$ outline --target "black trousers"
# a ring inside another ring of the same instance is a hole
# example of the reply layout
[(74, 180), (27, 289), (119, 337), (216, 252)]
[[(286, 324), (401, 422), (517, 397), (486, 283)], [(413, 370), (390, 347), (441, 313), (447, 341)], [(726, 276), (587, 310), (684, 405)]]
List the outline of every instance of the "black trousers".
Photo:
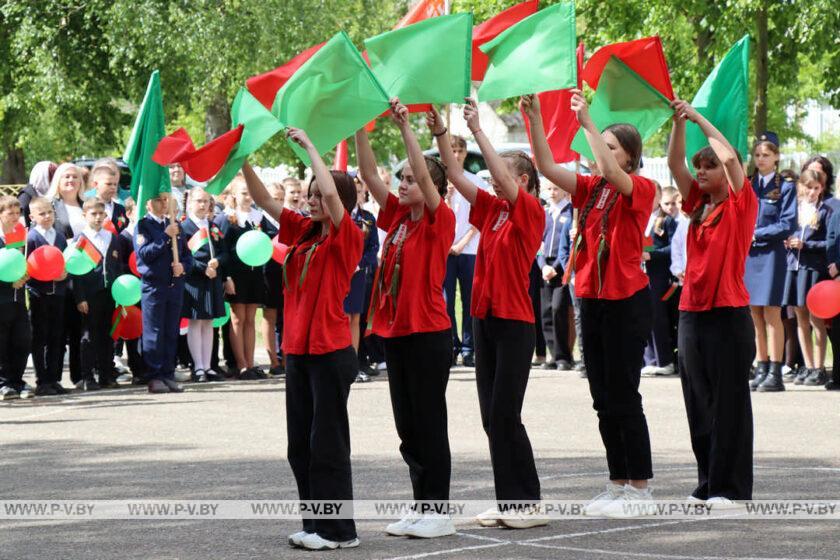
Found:
[(32, 348), (33, 364), (36, 375), (36, 381), (38, 385), (47, 385), (61, 382), (62, 377), (64, 346), (64, 328), (65, 294), (50, 294), (35, 295), (30, 292), (29, 303), (29, 312), (32, 331)]
[(401, 440), (400, 451), (408, 467), (415, 500), (449, 500), (451, 468), (451, 457), (448, 436), (446, 389), (449, 377), (453, 342), (451, 331), (447, 330), (438, 332), (413, 334), (407, 336), (384, 339), (390, 394), (397, 432)]
[(532, 323), (497, 318), (489, 316), (485, 319), (474, 318), (474, 334), (476, 346), (476, 380), (483, 428), (488, 437), (497, 500), (540, 500), (540, 486), (534, 460), (532, 447), (521, 418), (521, 411), (529, 377), (531, 361), (534, 349), (536, 329)]
[(547, 347), (550, 351), (554, 361), (564, 360), (570, 362), (574, 362), (569, 342), (569, 323), (568, 316), (571, 299), (568, 288), (562, 284), (562, 275), (558, 275), (548, 282), (542, 281), (541, 307), (541, 325)]
[(680, 316), (679, 339), (680, 373), (693, 450), (698, 466), (698, 485), (692, 494), (698, 498), (724, 497), (736, 500), (752, 500), (753, 474), (753, 420), (749, 384), (749, 374), (755, 350), (751, 316), (748, 307), (736, 308), (714, 308), (705, 312), (682, 312)]
[(832, 373), (832, 380), (836, 383), (840, 384), (840, 315), (833, 317), (832, 323), (832, 327), (828, 330), (828, 334), (833, 354)]
[(642, 406), (642, 399), (638, 389), (645, 345), (651, 328), (651, 303), (647, 286), (630, 297), (620, 300), (581, 298), (581, 323), (585, 352), (585, 363), (593, 406), (598, 415), (600, 432), (606, 451), (610, 480), (645, 480), (653, 478), (649, 432)]
[[(81, 328), (82, 317), (78, 311), (76, 303), (72, 292), (68, 290), (65, 296), (64, 331), (64, 338), (69, 353), (68, 360), (71, 381), (75, 384), (79, 382), (82, 378), (81, 369), (81, 354), (80, 350)], [(64, 359), (64, 353), (62, 353), (62, 364)]]
[(0, 304), (0, 386), (8, 385), (18, 390), (24, 385), (23, 377), (31, 347), (32, 340), (30, 323), (25, 304), (23, 290), (17, 290), (20, 301), (16, 301)]
[[(288, 460), (296, 480), (300, 500), (353, 500), (350, 454), (350, 438), (347, 405), (350, 387), (358, 371), (357, 359), (353, 347), (321, 355), (287, 355), (286, 384), (286, 398), (288, 445)], [(303, 529), (308, 532), (315, 532), (325, 539), (337, 541), (351, 540), (357, 536), (353, 519), (321, 519), (303, 518)]]
[[(529, 275), (529, 294), (531, 299), (534, 316), (536, 318), (540, 317), (542, 308), (541, 295), (541, 286), (543, 283), (541, 270), (534, 260)], [(542, 329), (535, 326), (535, 347), (537, 356), (542, 357), (546, 357), (546, 341)]]
[(109, 290), (102, 290), (87, 299), (88, 309), (88, 314), (81, 314), (82, 322), (80, 346), (81, 354), (80, 358), (82, 378), (90, 378), (97, 372), (100, 380), (113, 378), (113, 340), (110, 335), (111, 322), (114, 309), (114, 303)]

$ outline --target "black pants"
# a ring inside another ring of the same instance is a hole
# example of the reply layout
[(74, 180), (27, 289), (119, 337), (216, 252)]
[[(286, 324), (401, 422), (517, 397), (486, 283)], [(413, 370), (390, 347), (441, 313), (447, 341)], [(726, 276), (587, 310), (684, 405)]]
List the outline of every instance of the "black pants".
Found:
[(476, 346), (476, 380), (483, 428), (488, 437), (497, 500), (540, 500), (540, 486), (534, 460), (531, 444), (524, 426), (521, 421), (521, 411), (529, 377), (531, 360), (534, 350), (536, 329), (532, 323), (497, 318), (489, 316), (485, 319), (474, 319), (474, 334)]
[(23, 290), (17, 290), (20, 301), (4, 303), (0, 304), (0, 386), (8, 385), (18, 390), (24, 386), (23, 377), (31, 347), (32, 338), (29, 319), (24, 301), (24, 295)]
[[(542, 305), (541, 300), (541, 286), (543, 283), (541, 270), (534, 260), (529, 275), (529, 293), (532, 303), (533, 312), (536, 319), (540, 317)], [(546, 341), (542, 329), (535, 326), (535, 347), (537, 356), (542, 357), (546, 357)]]
[(692, 494), (698, 498), (724, 497), (737, 500), (752, 500), (753, 474), (753, 421), (749, 383), (749, 374), (755, 350), (751, 316), (748, 307), (738, 308), (717, 308), (704, 312), (682, 312), (680, 317), (679, 338), (680, 373), (693, 450), (698, 466), (698, 485)]
[(649, 267), (648, 271), (652, 314), (652, 327), (644, 353), (645, 364), (660, 367), (664, 367), (674, 363), (676, 344), (676, 340), (672, 339), (673, 331), (670, 321), (669, 310), (670, 300), (662, 301), (662, 297), (671, 287), (670, 271), (661, 269), (661, 265), (656, 268)]
[[(68, 290), (65, 296), (64, 331), (64, 338), (69, 353), (68, 360), (71, 381), (74, 385), (82, 379), (80, 350), (81, 324), (82, 318), (79, 312), (72, 292)], [(62, 353), (62, 364), (64, 359), (64, 353)]]
[(36, 381), (38, 385), (47, 385), (61, 382), (63, 363), (65, 295), (35, 295), (31, 293), (29, 300), (30, 306), (29, 311), (32, 330), (32, 349), (33, 363), (36, 375)]
[(840, 384), (840, 315), (833, 317), (832, 323), (832, 327), (828, 330), (828, 334), (833, 354), (832, 373), (832, 380), (836, 383)]
[[(350, 437), (347, 407), (350, 385), (355, 379), (358, 369), (356, 356), (352, 346), (341, 350), (322, 355), (287, 355), (286, 392), (288, 447), (288, 459), (296, 480), (300, 500), (353, 500), (350, 454)], [(357, 537), (354, 519), (320, 519), (304, 518), (303, 525), (304, 531), (317, 533), (323, 538), (335, 541), (346, 541)]]
[(552, 360), (557, 361), (562, 360), (574, 362), (569, 344), (569, 321), (568, 316), (571, 299), (568, 288), (562, 284), (562, 276), (558, 275), (548, 282), (542, 281), (541, 314), (541, 325), (547, 347), (551, 352)]
[(408, 467), (415, 500), (449, 500), (451, 459), (448, 436), (446, 390), (449, 376), (453, 343), (451, 331), (447, 330), (438, 332), (413, 334), (407, 336), (384, 339), (390, 394), (397, 432), (401, 440), (400, 451)]
[(610, 480), (646, 480), (653, 477), (648, 427), (642, 406), (642, 399), (638, 389), (645, 345), (651, 328), (651, 304), (648, 289), (646, 287), (629, 297), (621, 300), (581, 298), (581, 322), (585, 352), (585, 363), (593, 406), (598, 415), (600, 432), (606, 451)]
[(89, 379), (97, 372), (100, 380), (113, 378), (113, 340), (110, 335), (110, 331), (114, 309), (114, 303), (109, 290), (102, 290), (87, 299), (88, 309), (88, 314), (81, 314), (82, 322), (80, 346), (81, 354), (81, 368), (82, 378)]

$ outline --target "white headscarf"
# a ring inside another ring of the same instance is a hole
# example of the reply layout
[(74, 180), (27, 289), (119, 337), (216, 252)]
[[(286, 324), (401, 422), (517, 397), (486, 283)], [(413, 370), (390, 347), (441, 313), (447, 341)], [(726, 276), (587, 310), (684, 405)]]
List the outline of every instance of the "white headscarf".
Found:
[(29, 179), (29, 184), (33, 186), (38, 195), (44, 197), (50, 189), (50, 167), (54, 165), (51, 161), (40, 161), (32, 168)]

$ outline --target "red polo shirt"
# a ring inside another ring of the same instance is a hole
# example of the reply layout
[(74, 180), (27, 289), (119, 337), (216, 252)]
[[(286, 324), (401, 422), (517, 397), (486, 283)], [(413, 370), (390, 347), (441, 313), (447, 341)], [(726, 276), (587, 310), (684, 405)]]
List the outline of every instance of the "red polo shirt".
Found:
[[(621, 195), (609, 182), (604, 186), (587, 217), (583, 237), (575, 258), (575, 272), (574, 289), (576, 297), (616, 300), (628, 298), (648, 285), (649, 279), (640, 266), (644, 247), (644, 231), (652, 211), (656, 188), (652, 181), (637, 175), (630, 175), (633, 183), (633, 190), (630, 196)], [(581, 214), (602, 177), (577, 175), (576, 191), (572, 199), (573, 205)], [(609, 249), (607, 258), (601, 262), (599, 292), (599, 280), (598, 252), (602, 227), (602, 217), (613, 199), (616, 199), (608, 216), (605, 238)]]
[[(709, 214), (703, 224), (699, 225), (692, 222), (689, 226), (686, 243), (686, 271), (679, 309), (683, 311), (707, 311), (716, 307), (743, 307), (749, 305), (749, 294), (744, 284), (745, 262), (751, 245), (758, 209), (758, 201), (749, 181), (745, 179), (744, 185), (737, 194), (729, 187), (729, 196)], [(684, 212), (691, 214), (707, 201), (695, 180), (683, 208)]]
[(540, 245), (545, 224), (545, 214), (538, 199), (521, 188), (514, 204), (478, 189), (476, 199), (470, 210), (470, 223), (478, 229), (481, 235), (477, 252), (471, 306), (471, 316), (484, 319), (490, 316), (534, 323), (533, 305), (528, 292), (530, 270)]
[[(349, 290), (350, 280), (360, 260), (363, 249), (363, 234), (346, 211), (338, 229), (331, 222), (327, 237), (316, 235), (306, 241), (300, 242), (313, 223), (311, 219), (284, 208), (280, 219), (279, 242), (289, 245), (294, 254), (286, 261), (285, 274), (288, 284), (284, 290), (284, 328), (282, 348), (285, 353), (298, 355), (311, 354), (325, 354), (351, 346), (351, 337), (348, 317), (343, 310), (343, 302)], [(311, 255), (305, 280), (300, 285), (300, 280), (305, 264), (307, 253), (317, 241), (318, 246)]]
[[(410, 207), (400, 205), (397, 197), (390, 193), (385, 207), (381, 209), (377, 219), (377, 226), (388, 232), (386, 238), (393, 240), (384, 252), (374, 285), (379, 285), (379, 275), (384, 275), (380, 291), (375, 292), (376, 299), (371, 301), (374, 311), (372, 332), (380, 336), (390, 338), (418, 333), (443, 331), (451, 327), (442, 288), (446, 273), (446, 261), (455, 235), (455, 217), (451, 209), (441, 200), (433, 214), (425, 205), (423, 218), (415, 222), (410, 219)], [(395, 267), (399, 261), (400, 267), (396, 298), (392, 294)], [(399, 240), (404, 238), (398, 261), (397, 256)]]

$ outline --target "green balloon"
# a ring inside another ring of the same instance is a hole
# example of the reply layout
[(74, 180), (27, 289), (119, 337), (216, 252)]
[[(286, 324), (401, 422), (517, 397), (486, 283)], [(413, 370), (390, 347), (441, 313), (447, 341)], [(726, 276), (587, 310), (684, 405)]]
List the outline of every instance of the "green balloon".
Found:
[(231, 308), (229, 302), (225, 302), (225, 316), (216, 318), (213, 319), (212, 324), (212, 328), (220, 328), (228, 322), (230, 318)]
[(12, 283), (18, 281), (23, 277), (27, 269), (26, 260), (24, 256), (19, 250), (12, 248), (2, 248), (0, 251), (0, 281)]
[(116, 304), (128, 307), (137, 304), (141, 298), (141, 282), (138, 278), (131, 274), (123, 274), (115, 279), (111, 289), (112, 296)]
[(273, 249), (270, 237), (261, 231), (252, 230), (243, 234), (238, 240), (236, 244), (236, 252), (241, 261), (247, 265), (255, 267), (264, 265), (272, 256)]
[(65, 260), (65, 266), (68, 273), (72, 275), (84, 275), (94, 269), (95, 265), (89, 257), (72, 245), (69, 245), (63, 252)]

